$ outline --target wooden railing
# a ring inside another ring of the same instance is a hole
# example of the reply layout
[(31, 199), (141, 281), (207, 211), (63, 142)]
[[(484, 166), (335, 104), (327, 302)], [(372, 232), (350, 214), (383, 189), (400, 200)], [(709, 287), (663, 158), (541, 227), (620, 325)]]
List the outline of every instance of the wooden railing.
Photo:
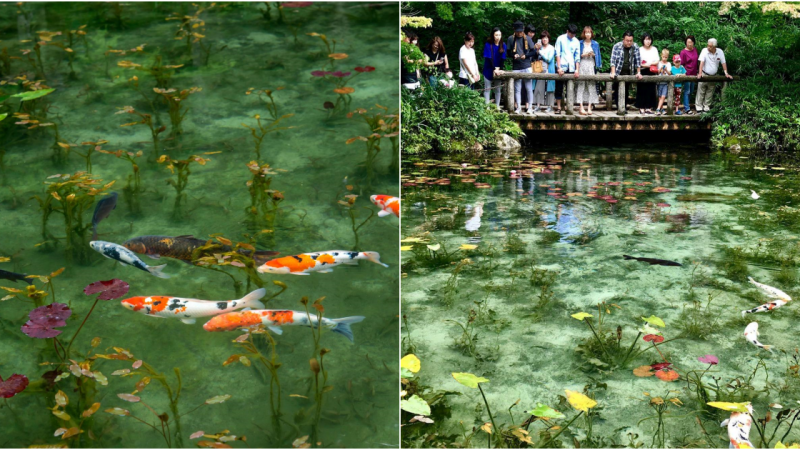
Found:
[(612, 83), (619, 82), (618, 91), (617, 115), (626, 115), (626, 97), (625, 82), (642, 83), (668, 83), (668, 90), (666, 102), (667, 115), (674, 115), (674, 83), (698, 82), (723, 83), (723, 95), (729, 81), (739, 81), (739, 77), (728, 78), (724, 76), (711, 76), (705, 75), (700, 79), (694, 76), (679, 75), (673, 76), (662, 76), (658, 75), (644, 76), (640, 79), (634, 75), (620, 75), (613, 78), (610, 74), (582, 75), (576, 77), (572, 74), (529, 73), (504, 71), (493, 78), (506, 81), (506, 93), (507, 97), (506, 106), (509, 113), (514, 111), (514, 79), (533, 80), (554, 80), (567, 82), (566, 114), (574, 115), (575, 93), (575, 83), (583, 81), (596, 82), (605, 82), (606, 92), (606, 109), (610, 111), (613, 103), (612, 99), (613, 95)]

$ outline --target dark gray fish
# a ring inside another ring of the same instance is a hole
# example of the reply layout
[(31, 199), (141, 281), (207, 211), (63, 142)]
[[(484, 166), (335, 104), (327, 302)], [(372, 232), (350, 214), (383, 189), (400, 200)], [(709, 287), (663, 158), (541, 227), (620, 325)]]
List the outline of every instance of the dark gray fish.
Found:
[(625, 260), (634, 260), (647, 263), (651, 265), (672, 266), (682, 266), (682, 264), (672, 261), (659, 259), (634, 257), (627, 255), (623, 255)]
[(97, 203), (92, 219), (93, 231), (93, 235), (92, 240), (97, 240), (97, 225), (103, 220), (107, 218), (116, 207), (118, 194), (113, 191), (110, 195), (104, 198)]
[(14, 282), (19, 281), (27, 282), (28, 286), (32, 284), (32, 280), (28, 278), (24, 278), (28, 275), (24, 274), (21, 274), (3, 270), (0, 270), (0, 279), (4, 279), (9, 280)]

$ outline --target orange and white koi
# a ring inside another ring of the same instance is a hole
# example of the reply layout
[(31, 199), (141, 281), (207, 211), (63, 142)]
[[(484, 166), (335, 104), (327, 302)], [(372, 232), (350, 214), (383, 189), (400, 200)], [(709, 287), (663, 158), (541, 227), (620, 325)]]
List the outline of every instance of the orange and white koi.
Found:
[[(319, 324), (318, 317), (301, 311), (281, 310), (246, 310), (242, 311), (225, 313), (212, 318), (202, 327), (207, 331), (213, 332), (218, 331), (230, 331), (241, 328), (256, 327), (262, 325), (279, 335), (284, 331), (279, 327), (297, 325), (317, 328)], [(350, 325), (364, 320), (365, 316), (354, 316), (338, 319), (330, 319), (325, 317), (321, 318), (321, 326), (348, 338), (353, 343), (354, 337)]]
[(723, 427), (727, 426), (728, 434), (730, 443), (729, 448), (734, 449), (751, 449), (755, 448), (749, 439), (749, 435), (752, 424), (753, 409), (751, 403), (747, 402), (746, 407), (749, 413), (740, 412), (736, 411), (732, 412), (731, 416), (719, 425)]
[(399, 218), (400, 210), (400, 200), (399, 198), (386, 195), (373, 195), (369, 198), (373, 203), (381, 209), (381, 210), (378, 214), (379, 217), (383, 217), (392, 214)]
[(771, 345), (765, 345), (759, 342), (758, 339), (759, 334), (757, 322), (752, 322), (745, 328), (744, 335), (747, 341), (758, 347), (771, 352)]
[(306, 253), (279, 258), (268, 261), (257, 268), (258, 273), (308, 275), (312, 272), (327, 273), (332, 272), (333, 267), (343, 264), (348, 265), (358, 265), (358, 260), (365, 259), (388, 268), (389, 266), (381, 262), (379, 253), (375, 252), (355, 252), (340, 250), (333, 250), (321, 252)]
[(755, 313), (769, 311), (783, 306), (792, 300), (789, 295), (777, 288), (756, 282), (752, 277), (748, 277), (749, 282), (765, 292), (768, 297), (775, 299), (776, 300), (764, 304), (752, 309), (742, 311), (742, 318), (748, 313)]
[(196, 322), (196, 318), (212, 316), (226, 313), (245, 308), (252, 308), (263, 309), (264, 305), (259, 301), (266, 293), (266, 289), (262, 288), (250, 293), (241, 299), (225, 301), (215, 301), (163, 296), (141, 296), (128, 298), (121, 301), (122, 305), (128, 309), (150, 316), (164, 318), (176, 317), (186, 324), (192, 324)]

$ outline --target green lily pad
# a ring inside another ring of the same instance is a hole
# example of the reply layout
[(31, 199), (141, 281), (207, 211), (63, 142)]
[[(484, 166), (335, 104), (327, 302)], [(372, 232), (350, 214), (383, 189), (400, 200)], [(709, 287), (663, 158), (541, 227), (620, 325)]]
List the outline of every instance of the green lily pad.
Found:
[(666, 326), (663, 320), (656, 316), (654, 315), (649, 316), (651, 317), (642, 317), (644, 321), (654, 326), (662, 327)]
[(431, 410), (430, 407), (426, 401), (417, 395), (413, 395), (407, 400), (401, 400), (401, 409), (410, 413), (419, 415), (423, 415), (427, 416), (431, 414)]
[(4, 120), (7, 116), (8, 114), (6, 113), (2, 113), (4, 114), (0, 114), (0, 121)]
[(405, 368), (401, 368), (401, 377), (404, 378), (410, 378), (414, 376), (414, 374), (409, 370)]
[(558, 419), (565, 418), (565, 415), (554, 409), (546, 405), (541, 403), (537, 403), (537, 407), (532, 410), (527, 412), (527, 413), (537, 417), (549, 419)]
[(33, 91), (28, 91), (13, 95), (13, 97), (17, 97), (21, 98), (22, 103), (23, 102), (40, 98), (47, 95), (55, 91), (54, 87), (49, 89), (44, 89)]
[(452, 373), (452, 376), (461, 384), (467, 387), (475, 389), (478, 388), (478, 384), (481, 383), (489, 382), (489, 380), (485, 378), (476, 376), (476, 375), (469, 373)]
[(587, 318), (592, 317), (593, 317), (593, 315), (589, 313), (583, 312), (578, 312), (580, 313), (573, 314), (570, 316), (578, 320), (582, 321)]

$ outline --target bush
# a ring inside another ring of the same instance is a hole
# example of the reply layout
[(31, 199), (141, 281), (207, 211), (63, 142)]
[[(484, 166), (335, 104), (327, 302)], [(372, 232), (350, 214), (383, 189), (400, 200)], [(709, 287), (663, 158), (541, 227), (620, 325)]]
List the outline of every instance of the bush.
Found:
[(504, 113), (497, 110), (494, 105), (486, 105), (483, 97), (477, 92), (462, 87), (449, 89), (442, 87), (435, 89), (426, 86), (423, 79), (423, 88), (412, 92), (403, 88), (402, 99), (402, 137), (403, 151), (408, 154), (414, 154), (433, 151), (447, 153), (462, 152), (478, 143), (484, 145), (494, 141), (499, 135), (504, 133), (516, 138), (522, 135), (522, 129)]

